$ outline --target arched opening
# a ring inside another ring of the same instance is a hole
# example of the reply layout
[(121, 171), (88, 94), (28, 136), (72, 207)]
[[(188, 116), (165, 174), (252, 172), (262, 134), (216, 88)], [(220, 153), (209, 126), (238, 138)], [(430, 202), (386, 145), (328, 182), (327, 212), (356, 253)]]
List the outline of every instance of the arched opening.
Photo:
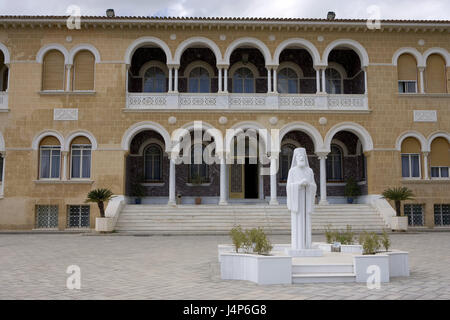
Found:
[(280, 63), (277, 70), (277, 92), (283, 94), (292, 94), (303, 93), (310, 94), (317, 92), (316, 79), (316, 72), (314, 68), (313, 58), (306, 49), (298, 48), (287, 48), (282, 51), (279, 57), (279, 61)]
[(5, 91), (7, 91), (8, 87), (8, 84), (9, 70), (6, 64), (5, 63), (5, 57), (4, 53), (0, 50), (0, 92)]
[(70, 179), (91, 179), (92, 163), (92, 148), (91, 141), (87, 137), (79, 136), (74, 138), (71, 142), (70, 147)]
[(138, 48), (134, 52), (131, 59), (131, 64), (128, 73), (128, 92), (136, 93), (139, 92), (147, 92), (151, 93), (164, 92), (168, 92), (168, 71), (166, 63), (167, 58), (164, 50), (154, 45), (149, 44)]
[(333, 48), (328, 56), (328, 66), (325, 72), (326, 85), (326, 92), (330, 94), (365, 94), (365, 73), (362, 67), (362, 62), (357, 52), (351, 48), (344, 45)]
[(56, 90), (60, 91), (64, 90), (65, 84), (64, 85), (65, 73), (65, 58), (62, 52), (58, 50), (54, 49), (55, 50), (49, 50), (45, 55), (43, 59), (42, 74), (42, 90), (46, 91), (47, 90), (51, 91)]
[(421, 176), (421, 147), (420, 143), (416, 138), (412, 137), (407, 137), (402, 141), (401, 148), (401, 158), (402, 178), (408, 179), (411, 178), (419, 179)]
[(178, 81), (178, 92), (201, 93), (218, 92), (218, 70), (216, 66), (217, 63), (215, 55), (211, 49), (203, 47), (190, 47), (185, 50), (181, 56), (180, 63), (180, 67)]
[(230, 56), (230, 67), (228, 75), (228, 88), (231, 88), (231, 93), (265, 93), (268, 91), (267, 80), (268, 71), (265, 67), (265, 62), (263, 54), (257, 49), (245, 46), (235, 49)]
[(74, 59), (73, 66), (73, 77), (72, 82), (74, 91), (90, 91), (94, 90), (95, 68), (95, 57), (90, 51), (86, 50), (80, 50), (76, 55)]
[(38, 175), (39, 179), (54, 179), (52, 180), (60, 179), (61, 169), (61, 146), (60, 142), (56, 137), (52, 136), (46, 136), (41, 140), (39, 144)]
[(447, 93), (447, 70), (446, 63), (443, 57), (439, 54), (431, 54), (428, 58), (426, 62), (426, 71), (425, 75), (426, 93)]
[(417, 93), (418, 83), (418, 75), (417, 62), (415, 57), (408, 53), (406, 53), (401, 55), (398, 59), (397, 63), (398, 81), (398, 89), (399, 93)]
[(431, 146), (430, 158), (431, 178), (434, 179), (449, 179), (450, 161), (450, 145), (447, 139), (441, 137), (437, 137), (432, 141)]

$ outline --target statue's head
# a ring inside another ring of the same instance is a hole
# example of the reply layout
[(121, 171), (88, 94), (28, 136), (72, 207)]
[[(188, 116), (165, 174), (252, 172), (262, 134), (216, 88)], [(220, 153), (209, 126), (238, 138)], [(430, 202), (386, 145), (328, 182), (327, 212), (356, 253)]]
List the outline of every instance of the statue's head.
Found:
[(296, 163), (294, 164), (293, 162), (293, 166), (302, 167), (300, 168), (306, 167), (310, 166), (309, 165), (307, 157), (306, 150), (303, 148), (297, 148), (294, 150), (293, 161)]

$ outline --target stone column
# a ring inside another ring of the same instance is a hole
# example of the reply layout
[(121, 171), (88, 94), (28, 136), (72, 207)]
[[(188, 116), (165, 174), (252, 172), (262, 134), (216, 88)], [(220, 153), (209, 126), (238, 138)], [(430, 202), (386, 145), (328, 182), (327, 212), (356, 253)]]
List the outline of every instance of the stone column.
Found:
[(277, 93), (278, 93), (277, 88), (277, 70), (275, 67), (273, 70), (273, 88), (272, 92)]
[(429, 180), (429, 175), (428, 160), (429, 152), (423, 152), (424, 164), (424, 178), (425, 180)]
[(419, 67), (420, 79), (420, 93), (424, 94), (425, 92), (424, 79), (424, 75), (425, 67)]
[(218, 68), (218, 93), (219, 93), (223, 92), (222, 83), (222, 68)]
[(224, 154), (220, 159), (220, 196), (219, 205), (228, 205), (227, 200), (228, 190), (227, 185), (228, 187), (227, 180), (227, 170), (226, 157)]
[(271, 68), (269, 67), (267, 67), (267, 93), (268, 93), (272, 92), (271, 87)]
[(365, 90), (364, 92), (367, 96), (368, 93), (368, 89), (367, 76), (367, 67), (365, 67), (364, 69), (363, 67), (364, 77), (364, 84), (365, 88), (364, 86)]
[(322, 75), (322, 91), (320, 92), (325, 93), (326, 93), (326, 85), (325, 70), (327, 69), (323, 68), (322, 69), (321, 71)]
[(175, 196), (176, 189), (175, 191), (176, 179), (175, 160), (171, 157), (170, 156), (170, 161), (169, 180), (169, 198), (168, 205), (176, 205), (176, 194)]
[(228, 93), (228, 69), (226, 68), (224, 68), (224, 90), (222, 90), (226, 93)]
[(277, 182), (278, 162), (278, 155), (272, 155), (270, 158), (270, 200), (269, 204), (272, 205), (278, 205), (279, 203), (277, 199)]
[[(129, 88), (129, 74), (130, 64), (126, 64), (125, 66), (126, 70), (126, 80), (125, 78), (126, 82), (125, 84), (126, 86), (126, 93), (128, 96)], [(127, 102), (128, 104), (128, 101)]]
[(320, 93), (321, 92), (320, 77), (320, 69), (316, 69), (316, 94)]
[(168, 92), (173, 92), (172, 79), (172, 73), (173, 67), (169, 67), (168, 69), (169, 73), (169, 81)]
[(62, 175), (61, 179), (64, 181), (68, 180), (67, 179), (67, 165), (68, 151), (61, 151), (61, 154), (63, 158)]
[(66, 77), (66, 86), (65, 91), (70, 91), (71, 79), (71, 70), (72, 66), (71, 64), (67, 64), (65, 65), (67, 70)]
[(326, 181), (327, 183), (326, 174), (326, 164), (327, 154), (329, 153), (318, 153), (317, 155), (320, 161), (320, 199), (319, 204), (322, 205), (327, 205), (328, 203), (327, 198)]
[(5, 180), (5, 176), (6, 170), (5, 172), (6, 158), (6, 152), (4, 151), (2, 152), (0, 152), (0, 156), (1, 156), (3, 160), (2, 173), (2, 179), (0, 189), (0, 198), (4, 196)]
[(174, 82), (174, 92), (178, 92), (178, 67), (175, 67), (174, 69), (175, 73)]

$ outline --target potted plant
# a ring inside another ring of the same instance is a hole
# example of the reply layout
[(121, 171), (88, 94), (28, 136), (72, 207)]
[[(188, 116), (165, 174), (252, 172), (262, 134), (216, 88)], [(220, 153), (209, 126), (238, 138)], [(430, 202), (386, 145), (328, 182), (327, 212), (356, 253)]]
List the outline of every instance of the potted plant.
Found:
[(354, 200), (354, 197), (356, 197), (360, 195), (360, 188), (359, 186), (354, 179), (355, 178), (349, 178), (347, 181), (344, 192), (344, 194), (347, 198), (347, 203), (352, 204)]
[(99, 188), (89, 192), (85, 201), (87, 203), (92, 202), (97, 203), (100, 213), (100, 217), (96, 217), (96, 225), (95, 229), (99, 232), (111, 232), (113, 227), (113, 219), (105, 217), (105, 211), (104, 202), (108, 201), (113, 198), (113, 194), (111, 190), (103, 188)]
[(406, 187), (392, 187), (394, 188), (389, 188), (385, 190), (382, 194), (383, 198), (393, 201), (395, 204), (396, 216), (391, 218), (391, 229), (399, 231), (406, 231), (408, 226), (408, 218), (402, 215), (401, 208), (401, 201), (410, 200), (414, 200), (414, 195), (412, 191)]
[[(191, 183), (194, 185), (198, 186), (204, 183), (205, 181), (203, 177), (197, 174), (196, 174), (191, 177)], [(202, 198), (200, 197), (196, 197), (195, 200), (195, 204), (197, 205), (201, 204), (202, 200)]]
[(142, 199), (140, 199), (146, 195), (146, 190), (144, 186), (142, 186), (142, 184), (138, 182), (134, 182), (132, 186), (132, 196), (135, 197), (135, 204), (140, 204), (142, 203)]

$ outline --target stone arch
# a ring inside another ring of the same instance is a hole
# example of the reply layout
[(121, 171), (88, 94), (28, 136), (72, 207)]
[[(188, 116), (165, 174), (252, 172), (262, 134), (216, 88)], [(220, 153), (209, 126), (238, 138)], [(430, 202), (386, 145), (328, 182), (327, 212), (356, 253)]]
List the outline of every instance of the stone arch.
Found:
[(450, 55), (448, 51), (442, 48), (439, 48), (435, 47), (427, 50), (423, 55), (423, 62), (426, 66), (427, 61), (429, 56), (433, 54), (437, 54), (443, 57), (443, 58), (446, 62), (446, 67), (450, 67)]
[(409, 54), (416, 58), (417, 67), (425, 67), (426, 63), (424, 63), (423, 58), (421, 54), (417, 49), (408, 47), (404, 47), (397, 50), (394, 54), (392, 60), (392, 64), (397, 67), (399, 57), (404, 54)]
[[(256, 130), (258, 134), (264, 142), (264, 147), (266, 152), (271, 150), (274, 144), (271, 137), (269, 129), (268, 129), (261, 124), (257, 122), (251, 121), (243, 121), (245, 122), (240, 122), (234, 125), (230, 129), (231, 131), (227, 130), (225, 137), (225, 150), (228, 154), (232, 150), (233, 146), (233, 139), (236, 135), (245, 130), (252, 129)], [(259, 130), (267, 130), (267, 136), (259, 135)]]
[(315, 153), (323, 148), (323, 140), (321, 135), (317, 129), (313, 126), (307, 123), (303, 122), (293, 122), (287, 124), (281, 128), (279, 135), (279, 142), (280, 146), (283, 139), (286, 134), (292, 131), (300, 131), (306, 133), (312, 140), (314, 144)]
[(181, 57), (185, 50), (192, 46), (200, 44), (205, 46), (211, 50), (214, 54), (216, 59), (216, 63), (218, 64), (222, 64), (222, 55), (220, 50), (216, 43), (210, 39), (209, 39), (205, 37), (193, 37), (185, 40), (181, 43), (178, 46), (175, 52), (174, 58), (173, 61), (174, 64), (179, 65), (180, 63)]
[(317, 49), (312, 43), (307, 40), (299, 38), (292, 38), (284, 41), (279, 44), (275, 51), (273, 59), (273, 63), (276, 65), (280, 64), (279, 63), (279, 57), (283, 50), (291, 46), (301, 47), (302, 48), (308, 51), (311, 56), (313, 60), (313, 65), (316, 66), (320, 65), (321, 63), (320, 55), (318, 50)]
[(93, 55), (95, 59), (95, 63), (97, 63), (101, 62), (101, 59), (100, 54), (96, 47), (90, 44), (79, 44), (72, 48), (69, 53), (69, 64), (73, 64), (74, 63), (74, 59), (77, 53), (84, 50), (89, 51)]
[(332, 42), (328, 45), (323, 54), (322, 62), (323, 66), (328, 64), (328, 59), (330, 52), (334, 49), (339, 46), (345, 46), (350, 48), (355, 51), (358, 55), (360, 59), (361, 64), (361, 68), (368, 67), (369, 63), (369, 57), (367, 52), (365, 48), (358, 42), (354, 40), (348, 39), (340, 39)]
[(414, 131), (410, 130), (403, 133), (397, 138), (396, 143), (396, 149), (397, 151), (401, 151), (401, 147), (403, 142), (406, 138), (412, 137), (417, 139), (419, 142), (421, 146), (421, 151), (424, 152), (429, 152), (429, 148), (427, 146), (427, 140), (424, 136), (424, 135), (416, 131)]
[(134, 53), (138, 48), (144, 45), (149, 44), (155, 45), (163, 50), (166, 56), (166, 63), (169, 64), (173, 64), (172, 55), (170, 49), (166, 43), (160, 39), (155, 37), (141, 37), (132, 42), (127, 49), (124, 58), (125, 64), (130, 65), (131, 65), (131, 61)]
[(450, 134), (442, 131), (438, 131), (433, 133), (428, 136), (427, 142), (426, 147), (427, 145), (427, 150), (431, 151), (431, 145), (434, 140), (435, 139), (441, 137), (441, 138), (445, 138), (448, 142), (450, 145)]
[(302, 78), (304, 77), (304, 73), (300, 66), (293, 62), (289, 61), (285, 61), (278, 65), (277, 72), (278, 73), (284, 69), (287, 68), (291, 69), (296, 73), (298, 78)]
[(121, 146), (122, 150), (129, 151), (131, 141), (140, 132), (148, 130), (152, 130), (156, 132), (161, 135), (164, 140), (165, 146), (165, 151), (168, 152), (171, 150), (171, 139), (169, 134), (165, 128), (159, 124), (155, 122), (149, 121), (144, 121), (135, 124), (128, 128), (124, 134), (122, 139)]
[(352, 122), (342, 122), (344, 123), (339, 123), (332, 127), (327, 133), (325, 137), (324, 142), (323, 148), (325, 152), (330, 152), (331, 150), (330, 146), (332, 141), (335, 134), (341, 131), (348, 131), (356, 135), (361, 141), (362, 147), (364, 152), (373, 150), (373, 141), (371, 136), (369, 132), (362, 126), (356, 123)]
[(94, 135), (89, 132), (84, 130), (79, 130), (81, 131), (76, 131), (71, 133), (65, 140), (65, 144), (64, 149), (68, 151), (72, 142), (76, 137), (81, 137), (79, 136), (86, 137), (91, 143), (91, 148), (92, 150), (96, 150), (98, 146), (97, 142), (94, 136)]
[(55, 130), (44, 130), (35, 136), (32, 141), (32, 149), (34, 150), (38, 150), (39, 148), (40, 143), (42, 139), (48, 136), (52, 136), (56, 138), (59, 142), (61, 147), (61, 151), (68, 151), (65, 148), (64, 138), (62, 134)]
[(37, 62), (42, 64), (46, 53), (49, 51), (53, 50), (57, 50), (61, 52), (64, 56), (64, 62), (65, 64), (69, 64), (69, 56), (70, 56), (69, 52), (63, 45), (59, 44), (48, 44), (41, 48), (38, 52), (36, 56), (36, 60)]
[(230, 58), (233, 51), (241, 46), (245, 45), (249, 45), (253, 47), (255, 47), (260, 50), (260, 51), (263, 55), (265, 60), (265, 65), (273, 65), (273, 64), (270, 51), (268, 48), (262, 41), (255, 38), (247, 37), (243, 38), (240, 38), (233, 41), (227, 48), (224, 56), (223, 63), (225, 65), (229, 65), (230, 63)]
[(4, 64), (8, 65), (10, 62), (10, 54), (8, 49), (4, 44), (0, 42), (0, 51), (2, 51), (4, 58)]

